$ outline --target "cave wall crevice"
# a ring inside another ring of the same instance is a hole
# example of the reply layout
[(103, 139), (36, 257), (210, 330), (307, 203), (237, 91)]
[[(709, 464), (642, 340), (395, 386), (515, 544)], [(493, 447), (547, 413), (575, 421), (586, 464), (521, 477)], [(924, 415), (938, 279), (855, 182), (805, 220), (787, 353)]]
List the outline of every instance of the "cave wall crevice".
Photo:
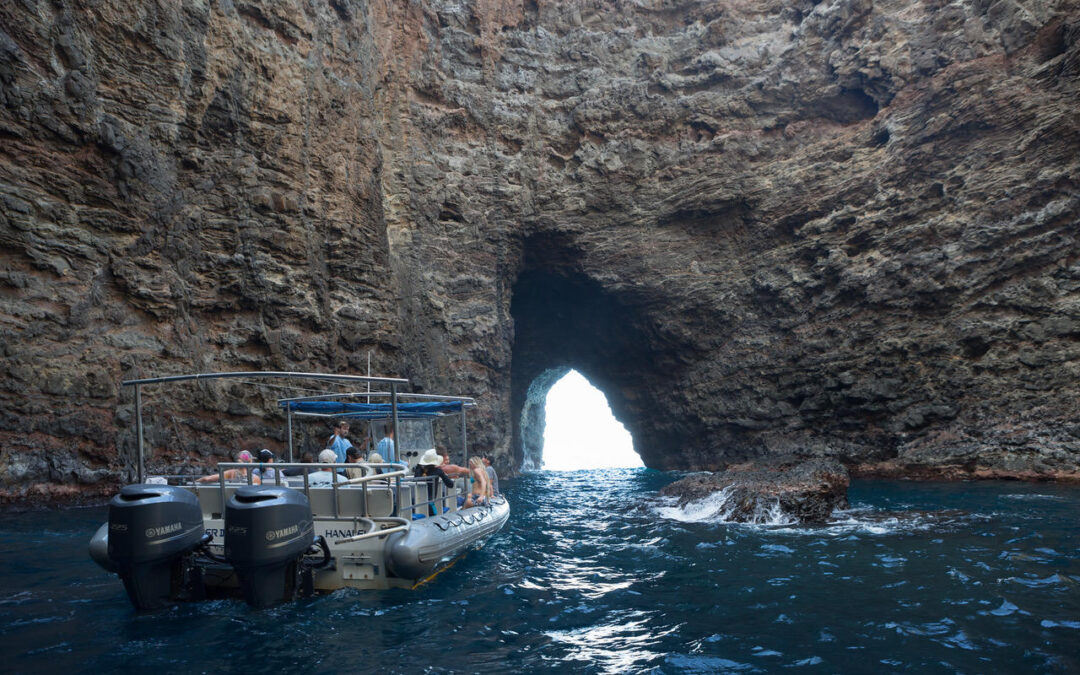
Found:
[[(371, 3), (285, 0), (261, 4), (5, 3), (0, 12), (0, 497), (55, 490), (107, 491), (130, 466), (130, 402), (115, 383), (128, 376), (261, 367), (364, 373), (370, 352), (375, 373), (408, 376), (424, 390), (477, 396), (469, 436), (508, 473), (524, 462), (521, 416), (532, 385), (545, 371), (575, 367), (603, 390), (648, 466), (704, 470), (773, 452), (829, 455), (883, 474), (1074, 477), (1079, 473), (1080, 280), (1076, 175), (1080, 175), (1080, 3), (1074, 0), (1006, 4), (831, 0), (720, 5), (692, 0), (671, 8), (584, 3), (450, 2)], [(232, 414), (204, 390), (173, 400), (169, 431), (155, 428), (152, 463), (164, 471), (196, 468), (248, 440), (280, 444), (269, 407), (254, 399)], [(206, 407), (225, 413), (213, 434), (202, 426)]]

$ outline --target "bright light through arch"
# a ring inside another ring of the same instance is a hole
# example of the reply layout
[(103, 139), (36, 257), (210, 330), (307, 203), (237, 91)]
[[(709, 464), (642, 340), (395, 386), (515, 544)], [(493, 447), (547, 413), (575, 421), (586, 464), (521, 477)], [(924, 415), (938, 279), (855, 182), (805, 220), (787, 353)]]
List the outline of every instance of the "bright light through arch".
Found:
[(613, 416), (605, 396), (577, 371), (572, 370), (551, 387), (546, 399), (543, 462), (543, 469), (560, 471), (588, 469), (644, 466), (640, 456), (634, 452), (631, 435)]

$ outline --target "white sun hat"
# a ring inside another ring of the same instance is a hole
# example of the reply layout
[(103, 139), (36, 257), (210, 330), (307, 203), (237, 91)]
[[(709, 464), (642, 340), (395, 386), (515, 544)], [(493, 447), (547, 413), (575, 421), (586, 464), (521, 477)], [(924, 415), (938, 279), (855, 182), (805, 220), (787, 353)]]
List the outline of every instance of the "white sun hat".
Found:
[(423, 455), (418, 462), (418, 464), (423, 465), (440, 466), (443, 462), (442, 458), (435, 449), (428, 449)]

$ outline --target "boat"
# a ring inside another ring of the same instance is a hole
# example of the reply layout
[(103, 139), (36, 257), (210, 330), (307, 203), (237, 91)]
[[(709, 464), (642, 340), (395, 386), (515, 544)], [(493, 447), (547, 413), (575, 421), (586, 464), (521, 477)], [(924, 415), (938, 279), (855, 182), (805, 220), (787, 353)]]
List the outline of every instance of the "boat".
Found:
[[(406, 379), (334, 374), (259, 371), (193, 374), (124, 381), (123, 386), (134, 387), (138, 444), (137, 482), (123, 487), (110, 501), (108, 519), (91, 538), (90, 555), (101, 567), (119, 576), (135, 609), (150, 610), (183, 601), (237, 595), (254, 607), (267, 607), (304, 596), (346, 588), (369, 590), (418, 587), (501, 529), (509, 517), (509, 505), (500, 494), (477, 506), (466, 500), (467, 478), (458, 478), (451, 489), (435, 477), (414, 477), (412, 470), (425, 454), (434, 451), (433, 421), (459, 419), (460, 445), (467, 455), (466, 412), (476, 404), (470, 397), (399, 393)], [(287, 378), (349, 386), (364, 383), (368, 391), (337, 391), (276, 400), (287, 424), (287, 455), (283, 463), (220, 462), (213, 482), (197, 482), (193, 476), (145, 476), (142, 391), (143, 386), (219, 380), (228, 377), (258, 386), (269, 379)], [(393, 422), (398, 462), (302, 463), (294, 462), (293, 427), (307, 419), (367, 420), (370, 434)], [(390, 391), (370, 391), (372, 384)], [(255, 481), (256, 467), (264, 480)]]

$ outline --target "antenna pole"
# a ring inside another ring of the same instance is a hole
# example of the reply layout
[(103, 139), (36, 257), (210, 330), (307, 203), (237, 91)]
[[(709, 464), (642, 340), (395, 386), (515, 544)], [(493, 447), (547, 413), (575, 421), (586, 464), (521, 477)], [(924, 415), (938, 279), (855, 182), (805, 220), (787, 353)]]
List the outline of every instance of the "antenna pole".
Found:
[(293, 441), (292, 418), (292, 410), (291, 405), (287, 407), (287, 425), (288, 447), (288, 460), (291, 464), (294, 460)]
[(141, 386), (135, 385), (135, 397), (137, 424), (137, 446), (138, 450), (137, 479), (137, 483), (143, 483), (145, 471), (144, 464), (144, 451), (143, 428), (142, 413)]
[(395, 460), (397, 460), (399, 455), (400, 444), (398, 441), (400, 437), (398, 426), (398, 409), (397, 384), (391, 384), (392, 426), (393, 424), (394, 436), (393, 440), (394, 448)]

